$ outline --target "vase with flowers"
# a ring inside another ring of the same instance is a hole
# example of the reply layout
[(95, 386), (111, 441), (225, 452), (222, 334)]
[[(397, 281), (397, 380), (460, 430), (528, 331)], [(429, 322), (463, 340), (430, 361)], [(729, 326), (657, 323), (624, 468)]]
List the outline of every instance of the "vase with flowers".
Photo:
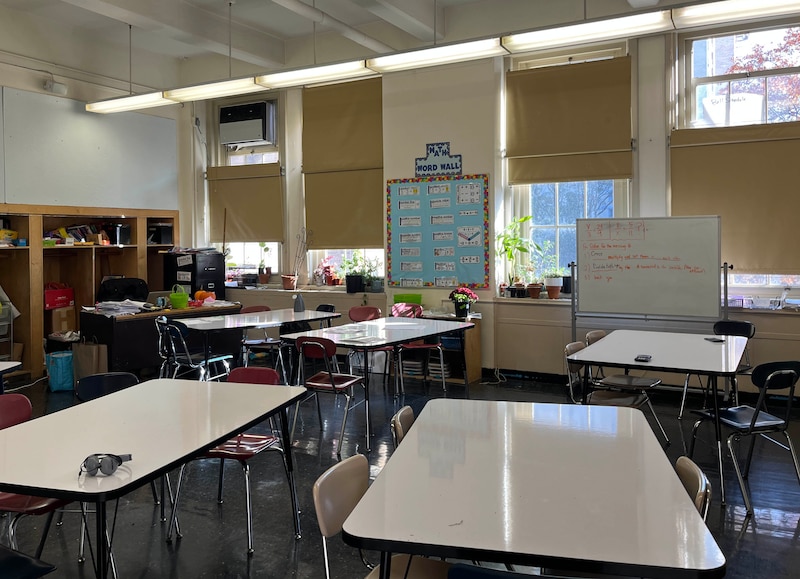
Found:
[(469, 316), (471, 304), (475, 303), (479, 299), (477, 294), (467, 287), (462, 286), (451, 291), (449, 298), (454, 304), (456, 317), (465, 318)]

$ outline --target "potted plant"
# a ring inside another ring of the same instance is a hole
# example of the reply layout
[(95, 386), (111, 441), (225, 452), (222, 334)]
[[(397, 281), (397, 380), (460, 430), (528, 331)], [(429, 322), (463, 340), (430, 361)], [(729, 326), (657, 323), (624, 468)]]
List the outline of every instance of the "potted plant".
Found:
[(265, 264), (265, 259), (270, 251), (270, 247), (264, 242), (259, 242), (259, 246), (262, 252), (260, 261), (258, 267), (258, 276), (259, 284), (265, 285), (269, 283), (271, 275), (271, 267), (267, 267)]
[[(533, 215), (529, 215), (517, 218), (514, 218), (501, 232), (496, 235), (496, 251), (506, 259), (507, 264), (508, 286), (510, 290), (515, 284), (520, 283), (520, 261), (523, 254), (531, 253), (531, 249), (540, 250), (538, 244), (534, 243), (529, 237), (523, 236), (522, 229), (523, 224), (531, 220)], [(523, 292), (527, 291), (523, 287)]]
[[(365, 291), (365, 285), (366, 279), (370, 274), (372, 266), (364, 256), (360, 250), (354, 250), (351, 257), (344, 257), (341, 262), (340, 269), (345, 278), (346, 289), (347, 293), (357, 293)], [(377, 266), (373, 271), (377, 272)]]
[(550, 299), (555, 299), (559, 297), (563, 283), (563, 277), (566, 271), (562, 268), (555, 267), (544, 272), (544, 284)]
[(463, 318), (467, 317), (469, 314), (471, 304), (475, 303), (479, 298), (477, 294), (467, 287), (462, 286), (450, 291), (449, 298), (454, 304), (456, 317)]

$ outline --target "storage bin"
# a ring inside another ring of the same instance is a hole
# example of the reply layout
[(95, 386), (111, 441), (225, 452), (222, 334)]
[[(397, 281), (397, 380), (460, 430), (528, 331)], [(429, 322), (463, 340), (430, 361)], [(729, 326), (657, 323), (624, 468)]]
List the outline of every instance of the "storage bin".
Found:
[(51, 392), (62, 391), (68, 391), (73, 389), (73, 355), (71, 351), (63, 351), (61, 352), (56, 352), (46, 355), (46, 359), (49, 387)]

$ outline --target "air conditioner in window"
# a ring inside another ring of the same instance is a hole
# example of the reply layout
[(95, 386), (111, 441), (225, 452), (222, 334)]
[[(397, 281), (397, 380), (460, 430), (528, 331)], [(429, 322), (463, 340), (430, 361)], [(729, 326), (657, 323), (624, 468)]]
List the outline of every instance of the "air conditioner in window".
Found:
[(275, 139), (275, 103), (270, 101), (263, 101), (248, 104), (229, 106), (220, 108), (219, 125), (219, 133), (220, 143), (224, 145), (275, 145)]

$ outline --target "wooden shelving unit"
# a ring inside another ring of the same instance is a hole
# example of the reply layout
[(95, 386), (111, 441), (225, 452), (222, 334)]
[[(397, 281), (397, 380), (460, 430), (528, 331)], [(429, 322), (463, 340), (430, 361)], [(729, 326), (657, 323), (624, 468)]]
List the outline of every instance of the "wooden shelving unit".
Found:
[[(44, 362), (45, 314), (43, 289), (46, 283), (53, 281), (68, 284), (75, 292), (76, 327), (79, 323), (78, 313), (83, 305), (93, 305), (101, 281), (105, 275), (120, 275), (145, 279), (152, 289), (162, 289), (163, 275), (163, 256), (158, 252), (169, 249), (172, 245), (147, 245), (148, 222), (170, 223), (173, 227), (173, 240), (179, 240), (179, 216), (177, 210), (156, 210), (2, 204), (0, 208), (0, 215), (8, 220), (12, 229), (18, 231), (18, 237), (27, 239), (27, 247), (0, 248), (0, 284), (21, 314), (14, 322), (14, 341), (23, 344), (22, 368), (29, 369), (34, 380), (44, 374)], [(43, 247), (43, 232), (74, 225), (100, 224), (109, 222), (123, 225), (130, 230), (130, 242), (123, 245), (90, 245)]]

